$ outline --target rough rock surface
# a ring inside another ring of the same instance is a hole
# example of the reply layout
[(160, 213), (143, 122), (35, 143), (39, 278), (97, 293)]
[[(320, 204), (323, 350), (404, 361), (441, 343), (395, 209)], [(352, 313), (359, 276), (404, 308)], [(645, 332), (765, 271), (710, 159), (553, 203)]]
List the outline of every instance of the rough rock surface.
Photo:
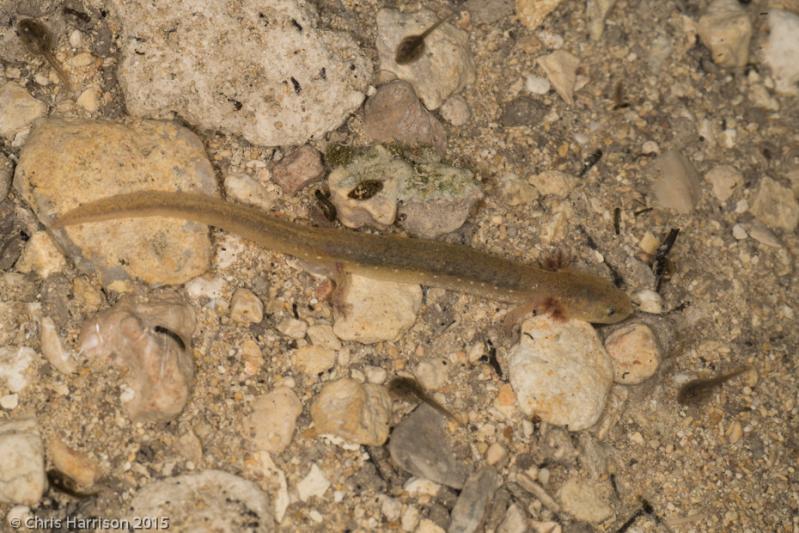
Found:
[(252, 143), (270, 146), (300, 144), (337, 127), (363, 100), (371, 69), (369, 61), (349, 36), (319, 28), (316, 14), (303, 1), (277, 0), (267, 3), (251, 0), (226, 4), (214, 2), (199, 4), (190, 0), (159, 0), (145, 4), (116, 0), (112, 3), (121, 21), (123, 58), (119, 68), (119, 77), (129, 113), (138, 117), (167, 118), (174, 112), (198, 127), (241, 135)]
[[(151, 189), (188, 191), (214, 195), (216, 188), (213, 169), (207, 159), (201, 140), (189, 130), (169, 122), (143, 121), (126, 125), (102, 121), (52, 119), (43, 123), (33, 130), (22, 152), (15, 176), (15, 188), (34, 209), (41, 222), (48, 224), (58, 215), (85, 202), (121, 193)], [(114, 220), (73, 226), (53, 234), (79, 265), (88, 271), (93, 264), (106, 284), (133, 276), (151, 284), (182, 283), (203, 273), (209, 265), (211, 249), (206, 226), (159, 217), (154, 218)]]
[(380, 446), (388, 439), (389, 422), (391, 411), (391, 402), (385, 387), (372, 384), (362, 384), (352, 379), (347, 378), (325, 384), (311, 407), (311, 414), (316, 432), (320, 434), (332, 434), (356, 443), (376, 446)]

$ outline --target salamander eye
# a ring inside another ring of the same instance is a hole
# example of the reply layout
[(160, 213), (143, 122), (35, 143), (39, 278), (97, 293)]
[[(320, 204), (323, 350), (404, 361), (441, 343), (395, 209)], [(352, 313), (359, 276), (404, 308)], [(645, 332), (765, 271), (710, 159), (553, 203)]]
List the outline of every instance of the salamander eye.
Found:
[(613, 307), (608, 307), (606, 311), (607, 312), (607, 316), (611, 316), (615, 315), (616, 311), (617, 310)]

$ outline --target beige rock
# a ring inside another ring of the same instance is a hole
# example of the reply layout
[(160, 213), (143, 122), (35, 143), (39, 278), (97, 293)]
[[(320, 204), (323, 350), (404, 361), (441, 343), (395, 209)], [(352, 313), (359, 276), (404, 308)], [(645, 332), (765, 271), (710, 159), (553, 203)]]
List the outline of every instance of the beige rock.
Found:
[(101, 103), (100, 97), (102, 93), (100, 88), (96, 86), (91, 86), (81, 93), (75, 102), (82, 108), (90, 113), (94, 113), (99, 110)]
[(33, 505), (37, 504), (41, 498), (47, 485), (44, 464), (43, 448), (39, 429), (35, 420), (31, 418), (0, 421), (0, 502)]
[[(128, 125), (103, 121), (51, 119), (40, 124), (33, 130), (22, 151), (15, 178), (15, 187), (45, 225), (49, 225), (54, 217), (82, 203), (116, 194), (154, 188), (212, 194), (216, 193), (216, 179), (200, 139), (189, 130), (168, 122), (148, 121), (134, 122)], [(82, 270), (97, 269), (104, 284), (135, 277), (152, 284), (179, 284), (199, 275), (207, 269), (212, 254), (206, 226), (162, 217), (135, 219), (128, 218), (78, 225), (54, 232), (56, 239)]]
[(554, 89), (568, 105), (573, 105), (574, 101), (573, 97), (577, 78), (577, 69), (580, 63), (579, 58), (563, 50), (558, 50), (548, 55), (540, 57), (537, 61), (546, 74)]
[(509, 355), (509, 378), (521, 410), (528, 416), (539, 416), (543, 421), (577, 431), (591, 427), (601, 416), (613, 379), (613, 368), (609, 357), (591, 325), (578, 320), (556, 321), (545, 314), (523, 322), (520, 343), (513, 347)]
[(671, 209), (683, 214), (688, 214), (694, 209), (701, 197), (701, 190), (698, 175), (695, 168), (691, 162), (676, 150), (670, 150), (662, 154), (655, 162), (652, 188), (657, 202), (660, 207)]
[(322, 389), (311, 407), (311, 414), (316, 432), (320, 434), (330, 433), (359, 444), (381, 446), (388, 438), (389, 423), (391, 412), (391, 400), (385, 388), (378, 385), (360, 383), (352, 379), (346, 378), (333, 382), (327, 383)]
[(284, 335), (294, 339), (303, 339), (306, 335), (308, 327), (307, 323), (305, 321), (293, 318), (287, 318), (282, 320), (277, 326), (277, 330)]
[(553, 170), (549, 170), (530, 177), (527, 181), (532, 185), (543, 195), (554, 195), (560, 197), (565, 197), (578, 185), (579, 181), (576, 177), (563, 172)]
[(605, 347), (612, 360), (615, 382), (625, 384), (638, 384), (652, 376), (657, 370), (661, 357), (659, 344), (653, 331), (645, 323), (633, 323), (620, 328), (612, 332), (605, 341)]
[(336, 359), (336, 353), (334, 350), (320, 346), (305, 346), (296, 350), (293, 356), (293, 362), (295, 367), (305, 374), (311, 376), (316, 376), (330, 369), (335, 365)]
[(336, 321), (333, 328), (335, 333), (340, 339), (357, 341), (367, 345), (386, 340), (394, 340), (413, 325), (421, 305), (422, 294), (420, 285), (405, 284), (386, 281), (380, 281), (356, 275), (351, 275), (348, 282), (344, 284), (340, 295), (341, 303), (334, 312)]
[(190, 344), (196, 321), (192, 308), (174, 300), (159, 300), (146, 303), (138, 303), (128, 297), (115, 306), (86, 321), (82, 326), (79, 343), (81, 351), (96, 368), (110, 363), (123, 368), (129, 393), (123, 396), (124, 408), (133, 421), (164, 421), (173, 419), (181, 412), (190, 395), (194, 377), (194, 367)]
[(724, 67), (744, 67), (748, 61), (749, 48), (752, 32), (752, 26), (747, 13), (741, 6), (739, 0), (714, 0), (710, 5), (706, 13), (700, 18), (697, 28), (700, 37), (703, 43), (710, 48), (714, 63)]
[(57, 247), (50, 236), (46, 231), (36, 231), (27, 243), (16, 265), (16, 269), (20, 272), (26, 273), (35, 272), (40, 278), (46, 278), (55, 273), (63, 271), (66, 266), (66, 261), (62, 253)]
[(229, 198), (237, 200), (238, 202), (256, 206), (265, 211), (272, 210), (274, 202), (270, 195), (269, 191), (255, 179), (244, 173), (234, 173), (225, 177), (224, 184), (225, 190)]
[(302, 411), (302, 405), (294, 392), (286, 387), (278, 387), (255, 400), (252, 413), (247, 420), (248, 431), (252, 435), (255, 446), (257, 450), (273, 453), (280, 453), (286, 449), (292, 440), (296, 425), (296, 421)]
[(459, 29), (450, 23), (445, 23), (440, 26), (425, 39), (426, 53), (419, 59), (409, 64), (400, 65), (395, 62), (396, 48), (404, 37), (420, 33), (438, 20), (438, 16), (432, 11), (424, 9), (414, 13), (405, 13), (390, 9), (381, 9), (377, 16), (377, 48), (380, 59), (380, 69), (394, 74), (397, 78), (411, 82), (417, 95), (428, 109), (434, 110), (440, 107), (446, 99), (473, 82), (475, 78), (475, 68), (469, 46), (469, 35), (464, 31)]
[(243, 324), (255, 324), (260, 323), (263, 319), (264, 304), (251, 290), (244, 288), (238, 288), (234, 293), (231, 300), (230, 309), (230, 316), (233, 321)]
[(603, 490), (598, 484), (585, 480), (570, 478), (563, 485), (558, 492), (558, 498), (564, 510), (579, 520), (594, 523), (599, 523), (613, 516), (613, 511), (607, 499), (607, 490)]
[(551, 12), (560, 4), (562, 0), (516, 0), (516, 14), (522, 24), (529, 29), (533, 30), (539, 27), (547, 16)]
[(37, 119), (45, 115), (47, 111), (47, 105), (34, 98), (21, 86), (13, 82), (9, 82), (0, 87), (0, 136), (12, 141), (16, 134), (25, 130)]
[(263, 365), (263, 355), (259, 346), (253, 338), (247, 336), (241, 343), (239, 350), (240, 355), (244, 365), (244, 373), (251, 376), (258, 374)]
[(47, 446), (48, 456), (57, 470), (75, 482), (78, 490), (91, 488), (99, 479), (102, 475), (102, 470), (99, 464), (87, 454), (74, 449), (70, 447), (62, 440), (57, 436), (53, 436), (48, 441)]
[(714, 196), (722, 203), (726, 202), (733, 194), (736, 190), (740, 190), (743, 185), (743, 177), (739, 171), (733, 167), (728, 165), (717, 165), (705, 174), (705, 180), (711, 184)]
[(760, 221), (769, 227), (793, 231), (799, 223), (799, 204), (791, 189), (783, 186), (776, 181), (766, 176), (761, 179), (751, 210), (752, 214)]
[(318, 346), (335, 350), (341, 349), (342, 345), (340, 341), (334, 332), (332, 326), (325, 324), (315, 324), (307, 328), (307, 335), (312, 344)]
[(76, 370), (76, 364), (70, 352), (65, 350), (61, 341), (56, 327), (53, 321), (50, 317), (43, 317), (40, 321), (40, 344), (42, 353), (55, 368), (62, 373), (66, 374), (70, 374)]

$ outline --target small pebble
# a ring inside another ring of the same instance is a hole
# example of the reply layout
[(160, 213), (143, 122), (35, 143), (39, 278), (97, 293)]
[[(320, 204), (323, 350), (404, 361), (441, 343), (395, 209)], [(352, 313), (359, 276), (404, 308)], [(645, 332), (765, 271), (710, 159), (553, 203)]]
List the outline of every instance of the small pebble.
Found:
[(321, 178), (325, 174), (320, 153), (309, 145), (303, 145), (290, 153), (272, 168), (272, 174), (275, 181), (287, 194), (295, 194), (307, 185)]
[(471, 117), (471, 111), (469, 106), (465, 99), (458, 94), (447, 99), (442, 106), (440, 110), (441, 116), (450, 124), (457, 127), (463, 126), (468, 123)]
[(752, 26), (747, 13), (738, 0), (713, 0), (705, 13), (699, 20), (697, 30), (702, 41), (710, 50), (714, 62), (723, 67), (744, 67), (748, 61), (750, 40), (752, 33)]
[(613, 510), (607, 499), (606, 491), (600, 490), (598, 484), (576, 478), (569, 478), (558, 491), (558, 498), (565, 511), (579, 520), (596, 524), (604, 521), (613, 515)]
[(562, 0), (516, 0), (515, 7), (516, 15), (521, 23), (527, 28), (533, 30), (539, 27), (546, 17), (560, 4)]
[(11, 393), (0, 397), (0, 407), (6, 410), (12, 410), (16, 408), (19, 404), (19, 395), (15, 393)]
[(388, 375), (387, 371), (383, 368), (369, 365), (364, 368), (364, 372), (366, 379), (369, 383), (378, 384), (383, 384), (386, 380)]
[(738, 223), (733, 226), (732, 231), (733, 237), (737, 240), (745, 240), (748, 236), (746, 229), (742, 224)]
[(507, 455), (507, 450), (500, 444), (495, 442), (490, 445), (486, 451), (485, 455), (486, 461), (489, 465), (496, 465), (502, 462), (506, 459)]
[(526, 77), (525, 82), (525, 89), (532, 94), (541, 95), (547, 94), (551, 88), (551, 84), (547, 78), (531, 74)]
[(85, 452), (77, 450), (69, 446), (55, 434), (47, 443), (47, 453), (55, 468), (60, 472), (75, 482), (76, 486), (81, 490), (87, 490), (94, 486), (96, 482), (100, 479), (103, 473), (101, 468), (97, 461)]
[(652, 177), (654, 195), (659, 206), (668, 209), (672, 209), (682, 214), (688, 214), (694, 209), (701, 197), (701, 190), (698, 175), (692, 163), (677, 151), (671, 150), (659, 156), (652, 167), (654, 171)]
[(644, 323), (633, 323), (615, 330), (606, 339), (605, 346), (613, 364), (615, 382), (625, 384), (638, 384), (649, 378), (656, 372), (660, 362), (661, 355), (658, 341), (653, 331)]
[(306, 337), (308, 326), (306, 322), (302, 320), (291, 318), (286, 318), (279, 322), (276, 328), (279, 332), (288, 337), (299, 340)]
[(528, 522), (526, 514), (519, 505), (513, 503), (508, 507), (502, 520), (497, 530), (497, 533), (526, 533), (528, 530)]
[(495, 469), (491, 467), (484, 467), (473, 474), (469, 477), (460, 493), (451, 513), (451, 519), (449, 530), (467, 533), (474, 533), (480, 528), (490, 508), (490, 504), (494, 497), (495, 492), (501, 482), (501, 478)]
[(799, 94), (797, 86), (799, 82), (799, 62), (795, 61), (795, 57), (799, 54), (799, 14), (790, 11), (777, 9), (770, 9), (768, 13), (768, 25), (769, 31), (763, 51), (764, 62), (769, 68), (774, 79), (776, 90), (780, 93), (794, 96)]
[(72, 374), (76, 369), (76, 363), (73, 359), (72, 354), (64, 349), (56, 327), (53, 321), (50, 317), (43, 317), (40, 322), (40, 346), (42, 353), (53, 366), (60, 372), (64, 374)]
[(269, 211), (273, 209), (274, 201), (269, 192), (264, 186), (255, 179), (245, 173), (234, 173), (226, 176), (224, 182), (225, 191), (229, 198), (242, 203), (255, 206), (265, 211)]
[(565, 197), (578, 185), (579, 181), (575, 176), (559, 171), (549, 170), (530, 177), (527, 181), (532, 185), (543, 195), (553, 195), (559, 197)]
[(300, 371), (309, 376), (317, 376), (329, 370), (335, 366), (336, 360), (336, 351), (322, 346), (311, 345), (299, 348), (294, 352), (293, 359), (293, 363)]
[(393, 460), (399, 467), (413, 475), (434, 481), (447, 486), (458, 489), (462, 488), (468, 473), (467, 467), (456, 457), (450, 434), (444, 429), (445, 419), (440, 413), (423, 402), (409, 415), (404, 418), (393, 429), (388, 447)]
[(312, 464), (311, 468), (307, 475), (297, 484), (297, 489), (298, 495), (301, 501), (305, 502), (314, 497), (321, 498), (330, 486), (331, 482), (326, 477), (324, 473), (316, 464)]
[(412, 477), (403, 485), (403, 491), (409, 495), (414, 497), (425, 496), (430, 496), (434, 497), (438, 495), (441, 489), (441, 485), (428, 479)]
[(337, 351), (342, 348), (342, 344), (334, 332), (332, 326), (325, 324), (318, 324), (307, 327), (307, 335), (311, 343), (315, 345)]
[(661, 295), (655, 291), (650, 289), (644, 289), (634, 293), (631, 298), (633, 302), (637, 304), (640, 311), (653, 314), (660, 314), (664, 311), (663, 304), (663, 300)]
[(317, 434), (329, 433), (359, 444), (381, 446), (388, 438), (391, 409), (391, 400), (385, 388), (378, 385), (360, 383), (352, 379), (344, 378), (324, 385), (311, 406), (311, 414)]
[(760, 181), (751, 209), (752, 214), (762, 223), (772, 228), (785, 230), (792, 233), (799, 223), (799, 204), (791, 189), (782, 185), (771, 177), (763, 176)]
[(346, 313), (334, 310), (335, 322), (333, 329), (337, 337), (343, 340), (351, 340), (366, 344), (396, 339), (413, 325), (422, 302), (422, 292), (420, 286), (393, 282), (375, 280), (352, 274), (349, 282), (345, 284), (340, 295), (342, 309), (346, 309)]
[(20, 392), (29, 384), (32, 377), (34, 364), (38, 354), (32, 349), (28, 347), (20, 347), (9, 345), (0, 347), (0, 383), (5, 382), (5, 386), (12, 392)]
[(414, 373), (417, 379), (425, 390), (432, 391), (442, 388), (447, 382), (450, 364), (446, 358), (440, 357), (434, 357), (423, 361), (418, 364)]
[(12, 161), (4, 154), (0, 153), (0, 202), (4, 201), (11, 187), (14, 166)]
[(97, 86), (91, 86), (84, 90), (79, 96), (76, 101), (77, 104), (86, 111), (90, 113), (95, 113), (100, 109), (101, 101), (101, 88)]
[(579, 58), (563, 50), (558, 50), (548, 55), (537, 58), (537, 62), (547, 76), (554, 89), (563, 100), (570, 106), (574, 104), (574, 94), (577, 77), (577, 72), (580, 62)]
[(302, 411), (302, 405), (294, 392), (286, 387), (278, 387), (268, 393), (257, 398), (253, 403), (253, 411), (247, 419), (248, 430), (256, 449), (276, 454), (283, 452), (291, 442), (295, 429), (297, 419)]
[(235, 322), (242, 324), (256, 324), (262, 322), (264, 309), (263, 302), (251, 290), (244, 288), (238, 288), (233, 294), (230, 305), (230, 318)]
[(40, 278), (46, 278), (55, 273), (62, 272), (66, 266), (66, 261), (63, 255), (50, 236), (48, 232), (44, 231), (36, 231), (28, 241), (16, 265), (17, 271), (25, 273), (35, 272)]
[(711, 184), (713, 193), (719, 202), (724, 203), (732, 196), (735, 191), (743, 188), (743, 176), (734, 167), (727, 165), (717, 165), (705, 174), (704, 178)]
[(12, 141), (18, 133), (28, 129), (33, 122), (47, 113), (47, 105), (29, 95), (27, 90), (13, 81), (0, 86), (0, 136)]

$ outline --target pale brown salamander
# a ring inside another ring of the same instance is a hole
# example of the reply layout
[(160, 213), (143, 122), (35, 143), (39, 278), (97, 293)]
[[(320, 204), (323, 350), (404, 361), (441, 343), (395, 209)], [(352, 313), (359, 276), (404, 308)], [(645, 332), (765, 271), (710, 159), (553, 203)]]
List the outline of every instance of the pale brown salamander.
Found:
[(305, 226), (277, 218), (254, 207), (231, 203), (205, 195), (191, 193), (144, 191), (105, 198), (82, 205), (64, 214), (53, 223), (55, 228), (77, 224), (130, 217), (160, 216), (194, 221), (215, 226), (239, 235), (265, 248), (287, 254), (309, 262), (376, 279), (408, 283), (416, 283), (475, 294), (492, 299), (526, 305), (533, 303), (544, 308), (556, 307), (565, 317), (596, 323), (616, 323), (631, 315), (632, 306), (626, 294), (604, 279), (585, 273), (570, 271), (554, 272), (515, 262), (461, 245), (390, 235), (378, 235), (346, 230)]

